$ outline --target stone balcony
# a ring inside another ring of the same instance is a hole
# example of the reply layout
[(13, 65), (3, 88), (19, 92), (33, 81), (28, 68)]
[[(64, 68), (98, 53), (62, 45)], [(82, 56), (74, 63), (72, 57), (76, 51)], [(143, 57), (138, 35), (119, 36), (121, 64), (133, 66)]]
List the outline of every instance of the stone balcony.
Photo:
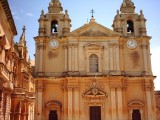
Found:
[(0, 62), (0, 78), (3, 83), (9, 82), (10, 76), (10, 72), (2, 62)]

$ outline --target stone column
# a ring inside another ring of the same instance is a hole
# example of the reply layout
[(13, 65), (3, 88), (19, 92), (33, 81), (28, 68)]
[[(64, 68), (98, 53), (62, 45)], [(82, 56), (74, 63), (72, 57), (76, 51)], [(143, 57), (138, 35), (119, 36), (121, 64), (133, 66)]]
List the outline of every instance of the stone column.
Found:
[(37, 98), (37, 112), (36, 117), (37, 115), (37, 120), (42, 120), (43, 116), (42, 117), (43, 113), (43, 109), (42, 111), (43, 107), (43, 82), (42, 81), (38, 81), (38, 85)]
[(69, 48), (68, 55), (68, 63), (69, 73), (71, 71), (72, 61), (71, 56), (72, 58), (72, 47), (71, 49), (72, 45), (69, 44), (68, 48), (69, 46), (68, 50)]
[(72, 59), (71, 62), (72, 62), (71, 67), (71, 71), (74, 72), (75, 71), (74, 67), (75, 69), (75, 47), (73, 43), (72, 48), (72, 53), (71, 51), (72, 55)]
[(11, 94), (8, 90), (6, 101), (7, 101), (6, 108), (6, 120), (10, 120), (10, 114), (11, 110), (10, 112), (11, 106)]
[(106, 53), (104, 59), (106, 60), (104, 60), (106, 63), (105, 67), (107, 68), (105, 69), (107, 72), (108, 74), (110, 67), (109, 69), (110, 63), (109, 65), (110, 58), (108, 57), (109, 55), (109, 48), (108, 43), (107, 45), (104, 52)]
[(68, 116), (67, 118), (68, 112), (68, 92), (66, 86), (63, 86), (63, 104), (64, 102), (63, 109), (63, 117), (62, 115), (63, 119), (62, 117), (63, 120), (68, 120)]
[(147, 72), (148, 70), (147, 69), (147, 64), (148, 66), (147, 62), (148, 64), (147, 60), (148, 62), (147, 55), (147, 49), (146, 51), (147, 47), (146, 43), (142, 45), (143, 53), (143, 59), (144, 67), (144, 71)]
[(122, 99), (122, 86), (118, 86), (117, 91), (117, 97), (118, 101), (117, 99), (118, 103), (118, 120), (124, 120), (123, 115), (122, 117), (123, 113), (123, 106), (122, 102), (123, 104)]
[(68, 70), (68, 66), (67, 63), (68, 59), (67, 61), (68, 58), (67, 57), (68, 53), (67, 55), (67, 46), (65, 46), (67, 45), (63, 46), (64, 52), (65, 66), (65, 72), (69, 71)]
[(46, 70), (45, 71), (46, 67), (46, 66), (44, 62), (46, 61), (46, 44), (44, 44), (42, 50), (43, 48), (43, 54), (42, 52), (43, 56), (42, 67), (42, 72), (45, 72)]
[(109, 43), (109, 59), (110, 57), (109, 64), (110, 62), (109, 66), (110, 64), (110, 69), (108, 70), (113, 71), (113, 43)]
[(72, 120), (73, 117), (72, 112), (72, 108), (73, 110), (72, 105), (73, 104), (72, 97), (72, 91), (73, 87), (71, 86), (67, 86), (68, 92), (68, 120)]
[(116, 50), (115, 57), (115, 63), (116, 61), (115, 65), (116, 65), (115, 71), (116, 69), (119, 73), (120, 69), (120, 65), (119, 62), (120, 64), (119, 57), (119, 44), (118, 43), (114, 46), (116, 47), (115, 50), (116, 48), (115, 52)]
[(74, 113), (75, 115), (74, 116), (75, 120), (79, 120), (79, 103), (80, 105), (79, 100), (79, 86), (75, 86), (77, 87), (74, 87), (74, 111), (75, 109)]
[(43, 40), (41, 40), (39, 46), (38, 45), (39, 49), (39, 59), (38, 57), (39, 65), (38, 64), (39, 68), (38, 72), (43, 72), (42, 67), (43, 69)]
[(35, 72), (39, 71), (39, 60), (40, 48), (38, 44), (36, 42), (36, 52), (35, 56), (36, 54), (35, 59)]
[(147, 115), (148, 119), (146, 120), (153, 120), (153, 117), (152, 114), (153, 116), (152, 112), (151, 99), (151, 87), (149, 86), (145, 86), (146, 93), (147, 107)]
[(147, 56), (148, 56), (147, 60), (148, 58), (148, 64), (147, 62), (148, 66), (148, 69), (151, 74), (152, 74), (151, 71), (152, 73), (151, 63), (151, 59), (150, 46), (148, 44), (147, 54), (148, 52)]
[(120, 43), (120, 52), (119, 50), (120, 54), (120, 69), (123, 73), (124, 71), (125, 59), (124, 60), (125, 56), (125, 53), (123, 52), (124, 46), (124, 44), (121, 40)]
[(78, 71), (78, 56), (79, 58), (78, 53), (78, 45), (76, 43), (75, 48), (75, 71)]
[(111, 86), (110, 90), (111, 88), (111, 108), (112, 120), (116, 120), (117, 119), (116, 108), (116, 90), (115, 86)]

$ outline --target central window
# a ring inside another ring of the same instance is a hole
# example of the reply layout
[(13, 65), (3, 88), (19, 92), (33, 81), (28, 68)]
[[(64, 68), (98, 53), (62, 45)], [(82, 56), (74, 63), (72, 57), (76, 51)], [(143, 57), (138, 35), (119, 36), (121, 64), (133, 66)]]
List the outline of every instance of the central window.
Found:
[(98, 56), (95, 54), (91, 54), (89, 58), (89, 64), (90, 72), (94, 73), (99, 72), (98, 69)]

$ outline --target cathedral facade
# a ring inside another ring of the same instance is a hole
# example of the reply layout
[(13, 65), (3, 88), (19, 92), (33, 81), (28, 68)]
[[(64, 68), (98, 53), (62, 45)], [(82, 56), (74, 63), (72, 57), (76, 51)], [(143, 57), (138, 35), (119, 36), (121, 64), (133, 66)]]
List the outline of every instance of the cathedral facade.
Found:
[(49, 3), (48, 12), (45, 14), (43, 10), (39, 19), (39, 32), (38, 36), (34, 37), (36, 43), (35, 66), (36, 88), (36, 98), (35, 119), (38, 120), (111, 120), (157, 120), (156, 115), (156, 108), (154, 88), (154, 82), (155, 76), (153, 76), (151, 68), (150, 45), (150, 41), (151, 37), (147, 35), (145, 20), (142, 9), (140, 13), (136, 13), (134, 3), (130, 0), (123, 0), (123, 2), (113, 21), (112, 30), (102, 25), (97, 23), (93, 16), (88, 23), (85, 24), (81, 27), (71, 32), (70, 30), (71, 26), (71, 20), (66, 9), (64, 14), (63, 9), (59, 0), (53, 0)]

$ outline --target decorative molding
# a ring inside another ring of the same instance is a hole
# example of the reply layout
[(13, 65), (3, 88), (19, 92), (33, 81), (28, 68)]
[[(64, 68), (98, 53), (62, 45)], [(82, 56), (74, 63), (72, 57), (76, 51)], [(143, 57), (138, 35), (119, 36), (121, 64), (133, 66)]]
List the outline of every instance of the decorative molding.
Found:
[(85, 90), (87, 91), (83, 93), (85, 94), (82, 95), (83, 98), (91, 103), (97, 103), (98, 101), (98, 103), (101, 102), (102, 102), (107, 99), (108, 96), (107, 93), (106, 93), (102, 90), (101, 89), (98, 84), (96, 80), (92, 80), (92, 82), (90, 86), (90, 89), (89, 90)]
[(120, 85), (115, 85), (117, 84), (113, 85), (110, 85), (110, 90), (112, 91), (116, 90), (121, 91), (119, 90), (124, 90), (128, 87), (127, 86), (126, 84)]
[(118, 48), (120, 46), (119, 43), (108, 43), (109, 48), (116, 47)]
[(143, 49), (148, 49), (149, 45), (145, 44), (142, 44), (141, 47)]
[(128, 106), (133, 109), (134, 108), (142, 108), (144, 105), (144, 103), (138, 100), (134, 100), (130, 102), (129, 101)]
[(66, 44), (64, 44), (62, 45), (63, 49), (67, 49), (68, 47), (68, 45)]
[(78, 47), (78, 43), (70, 43), (69, 42), (68, 47)]
[(67, 86), (67, 90), (70, 91), (72, 91), (74, 87), (72, 86)]
[(9, 23), (9, 26), (13, 34), (13, 35), (17, 35), (17, 32), (16, 27), (14, 23), (14, 19), (13, 19), (9, 5), (7, 0), (0, 0), (0, 2), (2, 6), (6, 16), (7, 20), (6, 22)]
[(46, 46), (44, 45), (37, 45), (37, 48), (40, 49), (46, 49)]
[(145, 85), (144, 87), (145, 91), (151, 91), (153, 87), (150, 85)]
[(58, 101), (54, 100), (52, 101), (51, 101), (46, 104), (46, 108), (50, 110), (60, 110), (61, 112), (62, 108), (62, 103)]

